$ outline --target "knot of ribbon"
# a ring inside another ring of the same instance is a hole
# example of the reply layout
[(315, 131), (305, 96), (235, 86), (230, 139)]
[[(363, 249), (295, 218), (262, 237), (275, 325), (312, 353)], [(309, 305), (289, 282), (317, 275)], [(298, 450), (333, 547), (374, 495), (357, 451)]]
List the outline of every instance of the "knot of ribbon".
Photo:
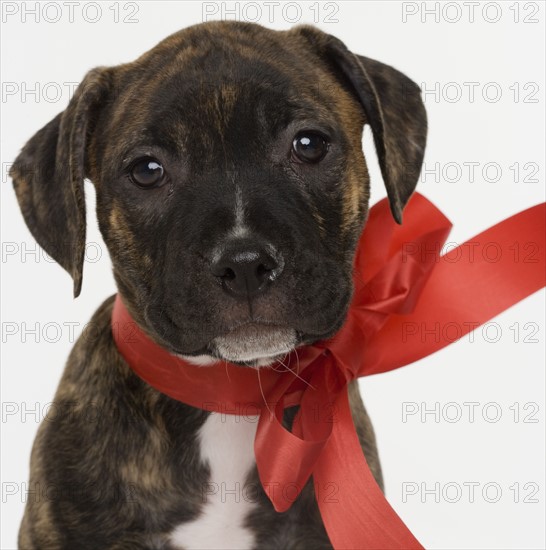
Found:
[[(195, 407), (227, 414), (259, 415), (254, 447), (258, 471), (263, 488), (277, 512), (287, 511), (312, 476), (319, 510), (332, 545), (337, 549), (423, 548), (387, 501), (372, 474), (362, 450), (352, 418), (348, 392), (349, 383), (360, 377), (390, 370), (409, 364), (438, 350), (454, 341), (446, 336), (424, 341), (420, 338), (411, 338), (419, 327), (440, 322), (458, 324), (460, 337), (544, 286), (545, 282), (546, 204), (538, 205), (503, 221), (442, 256), (441, 252), (451, 227), (449, 220), (422, 195), (415, 193), (406, 208), (403, 226), (393, 223), (387, 200), (381, 201), (370, 210), (369, 218), (358, 244), (353, 271), (354, 292), (345, 323), (333, 338), (302, 347), (290, 353), (283, 362), (283, 370), (268, 368), (259, 371), (233, 366), (228, 370), (224, 362), (205, 367), (196, 367), (169, 353), (151, 340), (132, 320), (118, 294), (115, 301), (112, 316), (113, 335), (120, 353), (137, 375), (164, 394)], [(514, 242), (534, 244), (532, 261), (518, 261), (511, 252)], [(283, 424), (285, 409), (298, 406), (290, 429)], [(494, 262), (482, 250), (492, 242), (501, 253)]]

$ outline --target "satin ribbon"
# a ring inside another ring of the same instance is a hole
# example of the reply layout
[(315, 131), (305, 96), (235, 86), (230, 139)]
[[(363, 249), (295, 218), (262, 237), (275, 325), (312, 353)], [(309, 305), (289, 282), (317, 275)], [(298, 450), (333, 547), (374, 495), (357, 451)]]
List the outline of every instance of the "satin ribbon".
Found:
[[(203, 368), (189, 364), (158, 346), (134, 323), (118, 295), (115, 300), (112, 318), (113, 337), (122, 356), (137, 375), (161, 392), (188, 405), (225, 414), (260, 415), (254, 445), (257, 467), (262, 485), (277, 512), (286, 512), (312, 475), (318, 506), (329, 537), (335, 549), (423, 548), (389, 504), (371, 474), (354, 428), (348, 397), (347, 383), (359, 377), (387, 371), (412, 363), (454, 342), (453, 327), (458, 338), (545, 286), (546, 204), (539, 205), (514, 215), (443, 255), (439, 255), (452, 225), (445, 216), (423, 196), (415, 192), (406, 208), (402, 227), (393, 222), (386, 199), (373, 206), (358, 245), (353, 276), (355, 291), (345, 324), (334, 338), (297, 349), (284, 360), (285, 368), (255, 370), (221, 362)], [(300, 405), (290, 432), (282, 426), (283, 411), (292, 405)], [(422, 338), (431, 331), (434, 326), (435, 338)]]

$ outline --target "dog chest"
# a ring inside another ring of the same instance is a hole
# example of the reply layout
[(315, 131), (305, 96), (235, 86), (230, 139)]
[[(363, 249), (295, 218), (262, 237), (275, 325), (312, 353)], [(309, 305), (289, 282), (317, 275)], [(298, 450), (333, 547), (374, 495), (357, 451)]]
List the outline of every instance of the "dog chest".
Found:
[(245, 549), (254, 547), (254, 535), (245, 525), (246, 518), (255, 505), (245, 494), (245, 483), (248, 475), (255, 463), (253, 444), (256, 432), (258, 417), (228, 415), (219, 413), (211, 413), (199, 431), (200, 456), (203, 462), (208, 465), (210, 472), (208, 480), (202, 487), (202, 506), (200, 515), (193, 521), (183, 523), (176, 527), (171, 536), (172, 544), (180, 548), (203, 549)]

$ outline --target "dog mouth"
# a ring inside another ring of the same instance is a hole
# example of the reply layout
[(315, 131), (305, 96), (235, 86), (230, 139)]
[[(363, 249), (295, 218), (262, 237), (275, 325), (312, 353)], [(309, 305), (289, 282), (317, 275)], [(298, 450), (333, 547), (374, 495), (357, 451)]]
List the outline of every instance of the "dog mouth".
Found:
[(209, 344), (209, 348), (214, 356), (230, 362), (247, 366), (262, 366), (273, 363), (283, 357), (295, 348), (299, 340), (297, 331), (290, 327), (253, 322), (247, 323), (214, 338)]
[[(288, 354), (300, 346), (304, 346), (330, 337), (338, 328), (339, 320), (326, 331), (310, 332), (288, 325), (283, 325), (261, 320), (247, 321), (232, 327), (191, 350), (173, 346), (166, 340), (166, 344), (172, 354), (196, 366), (205, 367), (221, 361), (226, 361), (242, 367), (271, 367), (285, 359)], [(163, 314), (163, 320), (168, 322), (172, 331), (177, 332), (181, 330), (164, 309)]]
[[(219, 361), (227, 361), (241, 366), (250, 367), (269, 366), (282, 359), (291, 351), (304, 342), (303, 332), (289, 326), (260, 321), (247, 321), (232, 327), (192, 350), (180, 348), (171, 344), (163, 331), (163, 339), (172, 354), (188, 362), (198, 366), (207, 366)], [(172, 332), (177, 333), (181, 330), (171, 317), (166, 310), (162, 310), (162, 320)]]

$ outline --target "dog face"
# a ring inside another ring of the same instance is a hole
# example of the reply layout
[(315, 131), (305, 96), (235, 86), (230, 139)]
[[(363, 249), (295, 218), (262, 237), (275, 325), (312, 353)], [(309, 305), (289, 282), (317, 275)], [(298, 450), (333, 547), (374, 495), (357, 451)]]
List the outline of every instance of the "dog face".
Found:
[(216, 22), (193, 26), (169, 37), (133, 63), (90, 71), (66, 110), (31, 138), (10, 171), (26, 223), (42, 247), (73, 275), (76, 295), (80, 292), (85, 238), (84, 177), (88, 177), (96, 187), (98, 223), (111, 255), (117, 285), (132, 316), (152, 338), (172, 352), (200, 361), (211, 356), (247, 365), (269, 364), (297, 346), (332, 336), (344, 323), (352, 292), (352, 264), (356, 245), (368, 211), (369, 179), (361, 147), (363, 124), (370, 123), (393, 214), (400, 223), (402, 209), (414, 188), (422, 160), (426, 136), (426, 116), (417, 85), (393, 68), (349, 52), (338, 39), (307, 26), (280, 33), (251, 24)]

